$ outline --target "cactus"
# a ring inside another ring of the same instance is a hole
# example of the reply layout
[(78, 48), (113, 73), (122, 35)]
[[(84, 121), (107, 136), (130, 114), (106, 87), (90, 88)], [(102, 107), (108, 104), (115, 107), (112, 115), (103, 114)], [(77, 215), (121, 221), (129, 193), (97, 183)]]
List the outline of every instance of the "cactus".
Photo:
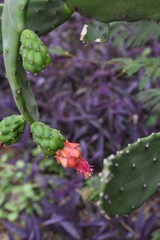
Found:
[(1, 24), (1, 17), (3, 9), (3, 4), (0, 4), (0, 53), (2, 53), (3, 46), (2, 45), (2, 37)]
[(62, 24), (70, 18), (73, 12), (68, 9), (65, 2), (62, 0), (30, 0), (27, 12), (26, 19), (26, 27), (34, 31), (40, 36), (45, 34), (51, 31), (57, 27)]
[(81, 40), (86, 43), (93, 42), (99, 42), (108, 43), (109, 38), (110, 34), (110, 25), (105, 23), (104, 23), (94, 20), (95, 21), (91, 21), (88, 25), (86, 23), (84, 26), (81, 33)]
[[(42, 0), (30, 0), (29, 2), (27, 11), (26, 16), (26, 28), (30, 29), (34, 31), (40, 36), (45, 34), (51, 31), (69, 19), (73, 12), (68, 9), (65, 3), (61, 0), (48, 0), (50, 1)], [(0, 26), (0, 53), (2, 53), (2, 38), (1, 23)], [(0, 4), (0, 15), (1, 15), (3, 8), (3, 4)]]
[(20, 115), (13, 115), (8, 117), (7, 117), (3, 119), (0, 123), (0, 142), (7, 146), (16, 143), (19, 139), (20, 135), (23, 133), (26, 123), (22, 116)]
[(90, 0), (65, 0), (68, 7), (72, 12), (73, 10), (78, 12), (82, 15), (87, 17), (96, 19), (100, 21), (108, 23), (116, 21), (129, 21), (146, 20), (151, 20), (151, 19), (155, 20), (159, 20), (160, 18), (160, 0), (155, 1), (151, 0), (118, 0), (114, 1), (114, 5), (112, 0), (101, 0), (95, 1), (91, 4)]
[(96, 190), (99, 191), (99, 199), (98, 204), (106, 211), (109, 216), (115, 216), (129, 213), (144, 203), (160, 186), (160, 150), (159, 146), (160, 142), (160, 133), (156, 133), (149, 136), (145, 138), (139, 139), (134, 144), (129, 144), (127, 148), (122, 151), (118, 152), (116, 156), (112, 155), (107, 159), (104, 160), (104, 166), (103, 170), (99, 175), (100, 179), (99, 183), (100, 183), (99, 189)]
[(33, 140), (34, 142), (39, 145), (43, 153), (47, 156), (54, 156), (57, 150), (63, 148), (64, 146), (63, 142), (64, 143), (66, 139), (62, 136), (58, 130), (50, 128), (49, 126), (41, 122), (35, 122), (31, 125), (31, 129)]
[(26, 29), (22, 32), (20, 42), (21, 40), (20, 54), (22, 55), (23, 65), (24, 69), (32, 73), (37, 73), (41, 71), (45, 68), (48, 67), (51, 62), (47, 47), (46, 47), (38, 36), (32, 31), (28, 29)]
[(19, 56), (20, 36), (22, 31), (25, 27), (25, 18), (26, 12), (28, 5), (28, 1), (26, 0), (21, 1), (17, 0), (14, 1), (14, 5), (12, 0), (6, 0), (3, 10), (2, 19), (3, 43), (3, 47), (4, 59), (6, 71), (6, 75), (8, 79), (13, 93), (14, 99), (16, 103), (19, 110), (25, 119), (29, 124), (39, 119), (39, 115), (36, 102), (30, 87), (29, 82), (27, 78), (24, 70), (22, 66), (22, 61)]
[[(107, 42), (109, 34), (109, 25), (105, 24), (114, 21), (136, 21), (142, 19), (147, 19), (160, 20), (160, 0), (155, 1), (151, 0), (124, 0), (118, 0), (114, 3), (110, 0), (99, 0), (91, 4), (89, 0), (65, 0), (67, 1), (59, 0), (5, 0), (4, 5), (0, 4), (0, 14), (2, 13), (2, 34), (0, 34), (0, 51), (3, 43), (3, 53), (6, 71), (6, 75), (10, 84), (16, 104), (22, 116), (13, 115), (4, 119), (0, 124), (0, 147), (3, 145), (9, 145), (17, 142), (24, 129), (26, 121), (31, 125), (31, 130), (34, 142), (39, 145), (43, 153), (48, 156), (55, 156), (56, 160), (64, 167), (74, 168), (79, 173), (86, 178), (91, 177), (92, 173), (92, 167), (82, 157), (77, 143), (70, 143), (62, 136), (58, 130), (50, 128), (49, 126), (39, 121), (39, 115), (36, 101), (32, 92), (24, 69), (33, 73), (37, 73), (50, 64), (50, 59), (47, 49), (42, 43), (38, 36), (47, 33), (64, 22), (72, 15), (73, 11), (77, 11), (81, 14), (85, 16), (94, 18), (105, 23), (100, 23), (96, 21), (89, 25), (88, 31), (84, 38), (88, 42), (99, 39), (103, 42)], [(104, 161), (104, 168), (97, 182), (96, 188), (93, 196), (91, 188), (91, 193), (94, 201), (99, 197), (99, 202), (102, 208), (111, 216), (126, 214), (135, 209), (145, 202), (156, 190), (160, 185), (160, 161), (159, 157), (160, 153), (159, 147), (160, 137), (160, 133), (157, 133), (143, 139), (139, 139), (136, 143), (128, 146), (125, 150), (118, 152), (116, 156), (112, 156)], [(22, 44), (20, 49), (20, 40)], [(93, 34), (94, 29), (96, 30)]]

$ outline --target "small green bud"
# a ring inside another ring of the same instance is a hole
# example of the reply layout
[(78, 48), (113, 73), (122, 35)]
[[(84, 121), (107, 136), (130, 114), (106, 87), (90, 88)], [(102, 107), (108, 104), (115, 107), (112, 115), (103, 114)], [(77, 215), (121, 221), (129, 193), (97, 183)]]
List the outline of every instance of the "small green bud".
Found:
[(7, 117), (3, 119), (0, 123), (0, 143), (1, 143), (7, 146), (16, 143), (19, 139), (20, 135), (23, 133), (26, 123), (22, 116), (20, 115), (14, 115)]
[(31, 129), (33, 140), (37, 145), (39, 145), (43, 153), (47, 156), (54, 156), (57, 150), (62, 148), (64, 147), (64, 143), (66, 139), (61, 135), (60, 131), (59, 131), (56, 129), (51, 128), (47, 125), (41, 122), (37, 122), (39, 121), (35, 122), (31, 125)]

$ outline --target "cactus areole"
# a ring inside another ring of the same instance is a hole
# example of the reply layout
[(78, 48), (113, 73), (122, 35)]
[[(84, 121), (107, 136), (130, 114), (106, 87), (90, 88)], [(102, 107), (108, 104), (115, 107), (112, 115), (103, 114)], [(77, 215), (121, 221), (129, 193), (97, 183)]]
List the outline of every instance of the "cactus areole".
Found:
[(160, 20), (160, 0), (99, 0), (95, 1), (87, 0), (66, 0), (66, 3), (70, 10), (78, 12), (82, 15), (90, 18), (94, 18), (100, 21), (110, 23), (108, 22), (119, 21), (135, 21), (144, 19), (149, 20)]

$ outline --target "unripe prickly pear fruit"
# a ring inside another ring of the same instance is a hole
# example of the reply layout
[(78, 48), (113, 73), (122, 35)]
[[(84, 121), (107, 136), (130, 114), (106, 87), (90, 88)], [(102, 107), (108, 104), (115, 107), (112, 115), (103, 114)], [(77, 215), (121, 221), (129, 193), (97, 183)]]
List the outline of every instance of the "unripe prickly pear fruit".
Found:
[(5, 145), (7, 146), (16, 143), (19, 139), (20, 135), (23, 133), (26, 123), (22, 116), (20, 115), (11, 115), (13, 116), (5, 117), (0, 123), (0, 143)]
[(22, 57), (23, 62), (23, 66), (25, 70), (29, 72), (34, 74), (40, 72), (49, 66), (51, 62), (51, 59), (49, 55), (47, 47), (44, 44), (38, 36), (32, 31), (28, 29), (27, 29), (22, 32), (20, 41), (21, 41), (20, 53)]
[(41, 122), (37, 121), (38, 122), (34, 122), (31, 126), (31, 130), (33, 139), (34, 142), (40, 146), (43, 153), (47, 156), (53, 156), (55, 155), (57, 150), (62, 148), (64, 147), (64, 143), (66, 139), (61, 135), (60, 131), (57, 130), (49, 127), (49, 126)]

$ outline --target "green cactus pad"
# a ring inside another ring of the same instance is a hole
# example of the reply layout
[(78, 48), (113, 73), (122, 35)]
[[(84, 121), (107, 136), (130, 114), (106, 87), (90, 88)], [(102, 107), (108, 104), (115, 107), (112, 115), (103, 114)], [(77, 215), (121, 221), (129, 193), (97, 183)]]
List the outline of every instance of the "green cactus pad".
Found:
[(30, 0), (29, 3), (26, 19), (26, 24), (27, 28), (32, 30), (36, 32), (39, 36), (43, 35), (51, 31), (57, 27), (62, 24), (70, 18), (73, 12), (68, 9), (65, 2), (62, 0), (47, 0), (49, 1), (43, 0)]
[[(118, 152), (116, 156), (112, 155), (107, 159), (104, 160), (104, 168), (100, 174), (100, 186), (99, 196), (100, 200), (99, 203), (109, 216), (113, 216), (125, 214), (129, 213), (133, 210), (137, 208), (145, 202), (153, 193), (157, 191), (160, 186), (160, 133), (156, 133), (149, 136), (145, 138), (140, 139), (136, 142), (132, 144), (129, 144), (127, 148), (122, 151)], [(107, 169), (110, 164), (109, 170)]]
[[(28, 6), (26, 18), (26, 28), (30, 29), (34, 31), (40, 36), (46, 34), (65, 22), (66, 21), (70, 18), (73, 12), (68, 9), (65, 2), (62, 0), (48, 0), (50, 1), (42, 0), (30, 0)], [(1, 21), (0, 24), (0, 53), (2, 53), (2, 40)], [(0, 15), (1, 15), (3, 8), (3, 4), (0, 4)]]
[(67, 5), (70, 10), (74, 10), (78, 12), (82, 15), (87, 17), (96, 19), (99, 21), (110, 23), (110, 22), (119, 21), (128, 21), (147, 20), (156, 20), (160, 19), (160, 0), (155, 1), (151, 0), (117, 0), (113, 2), (112, 0), (99, 0), (95, 1), (91, 4), (91, 0), (65, 0)]
[(10, 84), (14, 99), (19, 110), (21, 114), (28, 123), (31, 124), (35, 121), (39, 121), (39, 114), (37, 104), (32, 91), (24, 69), (23, 69), (21, 57), (19, 55), (20, 40), (21, 32), (25, 29), (25, 25), (26, 13), (29, 1), (27, 0), (14, 0), (14, 5), (12, 0), (5, 0), (3, 9), (2, 18), (3, 53), (4, 63), (5, 63), (6, 75)]
[(21, 44), (20, 51), (23, 61), (23, 66), (25, 70), (34, 74), (35, 73), (37, 73), (41, 71), (45, 68), (49, 66), (51, 62), (51, 59), (49, 55), (47, 47), (46, 47), (38, 36), (32, 31), (28, 29), (27, 29), (22, 32), (20, 42), (21, 40)]
[(20, 115), (13, 115), (8, 117), (7, 117), (3, 119), (0, 123), (0, 142), (7, 146), (16, 143), (19, 139), (20, 135), (23, 133), (26, 123), (22, 116)]
[(89, 25), (85, 24), (81, 33), (81, 40), (86, 43), (93, 42), (99, 42), (108, 43), (109, 38), (110, 34), (110, 28), (109, 24), (100, 22), (95, 20), (93, 20), (88, 24)]
[(57, 130), (49, 127), (49, 126), (41, 122), (35, 122), (31, 125), (31, 129), (33, 140), (34, 142), (40, 146), (43, 153), (47, 156), (54, 156), (57, 150), (63, 148), (64, 146), (64, 142), (66, 139), (61, 135), (60, 131)]
[(0, 4), (0, 53), (1, 53), (3, 49), (2, 42), (2, 37), (1, 24), (1, 17), (3, 9), (3, 4)]

